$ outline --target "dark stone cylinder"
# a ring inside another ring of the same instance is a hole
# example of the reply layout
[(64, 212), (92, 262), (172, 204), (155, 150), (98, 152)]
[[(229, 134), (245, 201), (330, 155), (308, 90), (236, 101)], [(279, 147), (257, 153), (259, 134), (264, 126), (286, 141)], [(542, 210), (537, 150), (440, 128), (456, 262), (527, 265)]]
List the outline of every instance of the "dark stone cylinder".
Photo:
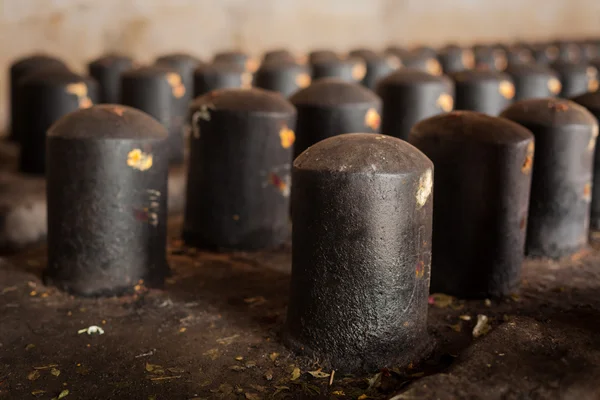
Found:
[(431, 248), (433, 164), (418, 150), (406, 142), (393, 137), (376, 134), (345, 134), (321, 141), (303, 153), (294, 161), (293, 174), (294, 218), (292, 240), (292, 271), (290, 297), (283, 338), (287, 346), (299, 353), (306, 355), (342, 372), (370, 371), (384, 367), (405, 366), (426, 357), (430, 346), (426, 327), (427, 321)]
[(246, 52), (231, 50), (233, 51), (224, 51), (216, 53), (213, 59), (213, 63), (217, 63), (234, 64), (239, 66), (243, 68), (246, 72), (254, 73), (258, 69), (259, 65), (259, 61), (245, 53)]
[(97, 102), (98, 94), (98, 84), (94, 79), (81, 76), (63, 68), (57, 69), (45, 69), (26, 76), (20, 83), (18, 88), (20, 101), (17, 116), (21, 149), (19, 161), (19, 168), (21, 172), (33, 174), (44, 174), (46, 167), (46, 134), (51, 125), (66, 114), (79, 109), (91, 107), (93, 103)]
[(429, 117), (442, 113), (452, 111), (454, 102), (454, 83), (445, 76), (435, 76), (419, 70), (406, 68), (398, 71), (380, 81), (377, 88), (377, 93), (383, 101), (382, 127), (381, 132), (401, 139), (406, 140), (414, 124)]
[(41, 69), (68, 69), (66, 65), (59, 59), (43, 54), (35, 54), (17, 60), (10, 65), (10, 100), (9, 104), (10, 110), (10, 139), (16, 141), (20, 141), (20, 136), (18, 124), (19, 92), (18, 87), (20, 81), (26, 76)]
[(89, 63), (88, 68), (89, 74), (99, 83), (99, 103), (114, 104), (119, 103), (121, 96), (121, 74), (133, 68), (133, 60), (129, 57), (121, 55), (111, 54), (99, 58)]
[(562, 90), (562, 86), (559, 75), (554, 71), (546, 66), (533, 64), (510, 64), (506, 71), (512, 78), (515, 88), (515, 101), (523, 100), (533, 98), (548, 98), (558, 96)]
[(289, 97), (297, 91), (306, 87), (311, 84), (311, 72), (308, 65), (302, 65), (295, 62), (283, 61), (279, 60), (266, 62), (262, 64), (255, 74), (254, 79), (254, 86), (262, 89), (274, 91), (279, 93), (285, 97)]
[(511, 103), (515, 95), (515, 88), (511, 76), (504, 73), (485, 69), (483, 70), (463, 71), (449, 75), (455, 81), (455, 109), (481, 112), (492, 116), (496, 116)]
[(183, 231), (183, 238), (187, 245), (203, 248), (222, 250), (252, 250), (275, 247), (283, 243), (289, 236), (289, 214), (290, 170), (296, 115), (294, 107), (279, 94), (259, 89), (228, 89), (212, 92), (195, 100), (190, 111), (192, 122), (192, 135), (187, 182), (186, 203)]
[(263, 62), (265, 63), (274, 61), (281, 62), (297, 62), (296, 57), (293, 53), (288, 50), (284, 49), (274, 49), (268, 51), (263, 54)]
[(298, 111), (298, 118), (294, 151), (294, 158), (310, 146), (329, 137), (346, 133), (361, 132), (380, 133), (381, 115), (381, 101), (377, 95), (359, 84), (346, 82), (336, 78), (326, 78), (316, 82), (297, 93), (289, 99)]
[(526, 254), (530, 256), (558, 258), (576, 252), (588, 243), (588, 236), (595, 142), (598, 134), (598, 124), (593, 115), (583, 107), (571, 101), (559, 99), (531, 99), (517, 102), (503, 112), (500, 116), (518, 123), (529, 129), (534, 134), (536, 147), (534, 160), (526, 243)]
[(179, 163), (183, 160), (184, 146), (183, 131), (172, 128), (173, 117), (178, 103), (185, 95), (187, 90), (183, 84), (181, 76), (169, 67), (153, 65), (134, 69), (121, 74), (121, 104), (136, 108), (148, 114), (157, 120), (167, 128), (169, 135), (167, 145), (169, 149), (171, 163)]
[(433, 211), (433, 246), (431, 274), (431, 292), (448, 294), (462, 298), (483, 298), (509, 295), (518, 287), (521, 268), (524, 256), (525, 233), (529, 199), (534, 148), (533, 134), (528, 130), (513, 122), (479, 113), (467, 111), (458, 111), (426, 119), (415, 125), (408, 141), (429, 157), (436, 167), (434, 183), (436, 195)]
[(361, 59), (366, 63), (366, 73), (364, 77), (361, 81), (362, 85), (372, 90), (375, 90), (377, 82), (399, 69), (402, 65), (401, 59), (391, 54), (385, 55), (381, 55), (370, 50), (366, 49), (358, 49), (350, 52), (348, 56)]
[[(160, 57), (156, 59), (156, 64), (170, 68), (181, 77), (181, 82), (186, 90), (180, 97), (176, 96), (173, 101), (173, 108), (171, 118), (169, 125), (170, 137), (176, 138), (182, 142), (176, 143), (173, 141), (175, 147), (183, 150), (186, 133), (185, 131), (188, 113), (189, 108), (193, 99), (194, 87), (194, 70), (201, 64), (200, 60), (188, 54), (182, 53), (172, 53)], [(171, 163), (183, 163), (184, 159), (184, 151), (176, 151), (172, 156)]]
[(46, 282), (70, 293), (83, 296), (110, 296), (131, 292), (142, 279), (145, 286), (160, 287), (169, 271), (166, 256), (168, 151), (166, 145), (168, 135), (164, 127), (148, 115), (129, 107), (118, 105), (101, 105), (69, 114), (53, 125), (48, 134), (47, 204), (48, 208), (48, 264), (44, 274)]
[(475, 57), (473, 52), (471, 49), (465, 48), (455, 45), (448, 45), (440, 50), (438, 53), (438, 58), (442, 67), (443, 72), (447, 74), (475, 68)]
[(199, 66), (194, 72), (194, 97), (201, 96), (213, 90), (221, 89), (240, 88), (247, 88), (251, 87), (253, 79), (253, 75), (237, 64), (219, 62), (221, 63), (213, 63)]
[(508, 63), (506, 51), (497, 47), (486, 45), (477, 45), (473, 47), (475, 59), (475, 67), (478, 69), (483, 69), (493, 71), (504, 71), (507, 67)]
[(360, 83), (365, 78), (367, 71), (366, 63), (362, 59), (354, 57), (345, 58), (325, 56), (319, 56), (311, 63), (312, 71), (312, 79), (315, 80), (325, 78), (338, 78), (348, 82), (353, 82)]
[[(600, 146), (595, 146), (594, 164), (592, 190), (592, 197), (590, 221), (590, 227), (594, 230), (600, 230), (600, 150)], [(598, 123), (600, 123), (600, 92), (591, 92), (576, 97), (571, 100), (584, 107), (594, 115)]]
[(568, 98), (580, 95), (589, 92), (597, 91), (599, 86), (598, 77), (598, 71), (594, 66), (587, 64), (578, 64), (562, 61), (558, 61), (551, 66), (559, 75), (562, 85), (562, 89), (558, 97)]

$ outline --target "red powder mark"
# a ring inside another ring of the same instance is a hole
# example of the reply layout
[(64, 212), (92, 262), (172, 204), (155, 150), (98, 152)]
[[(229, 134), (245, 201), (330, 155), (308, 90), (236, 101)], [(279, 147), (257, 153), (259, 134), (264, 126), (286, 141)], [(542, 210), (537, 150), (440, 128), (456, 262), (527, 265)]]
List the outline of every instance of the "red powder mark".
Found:
[(283, 191), (287, 188), (287, 184), (277, 175), (273, 173), (272, 172), (269, 176), (269, 181), (272, 185), (276, 186), (279, 190)]
[(423, 260), (422, 262), (421, 260), (418, 264), (415, 272), (416, 276), (418, 279), (423, 277), (424, 276), (425, 268)]
[(428, 298), (428, 304), (431, 305), (435, 304), (435, 299), (433, 295), (430, 295)]
[(146, 222), (149, 220), (149, 216), (147, 211), (145, 210), (133, 209), (134, 215), (135, 218), (139, 221)]

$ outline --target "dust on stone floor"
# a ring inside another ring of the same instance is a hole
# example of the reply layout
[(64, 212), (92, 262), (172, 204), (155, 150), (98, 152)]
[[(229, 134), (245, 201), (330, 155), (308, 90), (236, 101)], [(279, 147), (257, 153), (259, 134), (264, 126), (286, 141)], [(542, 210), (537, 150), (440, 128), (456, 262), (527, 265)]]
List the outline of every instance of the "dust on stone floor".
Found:
[[(172, 240), (169, 251), (173, 274), (167, 281), (166, 290), (150, 290), (139, 284), (134, 295), (107, 299), (78, 299), (43, 285), (39, 278), (45, 264), (43, 247), (8, 257), (0, 268), (0, 399), (34, 398), (97, 399), (202, 399), (223, 398), (240, 399), (297, 398), (352, 399), (427, 398), (446, 399), (481, 398), (597, 398), (600, 357), (600, 299), (597, 295), (600, 253), (592, 249), (563, 261), (528, 261), (524, 267), (522, 291), (508, 299), (463, 301), (443, 296), (432, 296), (429, 314), (429, 331), (437, 342), (436, 351), (429, 360), (406, 370), (388, 369), (361, 376), (335, 374), (330, 386), (331, 370), (317, 360), (297, 359), (282, 346), (277, 336), (285, 317), (290, 267), (289, 246), (272, 252), (221, 254), (200, 252), (182, 247)], [(479, 314), (487, 316), (491, 331), (474, 341), (472, 332)], [(77, 332), (95, 324), (104, 330), (104, 335)]]

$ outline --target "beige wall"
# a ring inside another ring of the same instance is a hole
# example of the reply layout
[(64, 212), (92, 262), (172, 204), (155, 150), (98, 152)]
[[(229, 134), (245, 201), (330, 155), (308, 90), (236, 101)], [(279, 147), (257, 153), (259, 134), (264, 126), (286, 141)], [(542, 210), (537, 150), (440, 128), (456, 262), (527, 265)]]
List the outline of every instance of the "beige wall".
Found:
[[(217, 49), (240, 48), (255, 53), (274, 47), (284, 46), (300, 51), (316, 47), (333, 47), (341, 51), (357, 46), (383, 47), (392, 42), (408, 44), (425, 43), (437, 45), (450, 41), (469, 43), (478, 40), (544, 39), (558, 37), (600, 36), (600, 0), (0, 0), (0, 69), (6, 71), (12, 60), (33, 51), (44, 50), (62, 57), (75, 69), (82, 71), (86, 61), (106, 51), (118, 50), (129, 54), (142, 61), (148, 61), (161, 52), (183, 50), (207, 58)], [(0, 127), (6, 119), (8, 82), (5, 75), (0, 84)]]

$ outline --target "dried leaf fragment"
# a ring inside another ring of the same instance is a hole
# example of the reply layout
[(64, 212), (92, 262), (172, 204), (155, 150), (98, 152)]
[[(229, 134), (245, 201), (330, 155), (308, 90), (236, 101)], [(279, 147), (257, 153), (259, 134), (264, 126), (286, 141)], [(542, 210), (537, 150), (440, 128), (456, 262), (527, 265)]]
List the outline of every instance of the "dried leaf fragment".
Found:
[(40, 376), (40, 374), (38, 370), (34, 370), (27, 375), (27, 379), (31, 381), (33, 381), (37, 380)]
[(300, 369), (296, 367), (292, 372), (290, 380), (294, 381), (298, 379), (300, 377), (301, 373)]
[(314, 377), (319, 379), (324, 378), (329, 378), (331, 374), (329, 373), (322, 372), (321, 368), (317, 369), (319, 370), (312, 371), (308, 371), (309, 374)]

